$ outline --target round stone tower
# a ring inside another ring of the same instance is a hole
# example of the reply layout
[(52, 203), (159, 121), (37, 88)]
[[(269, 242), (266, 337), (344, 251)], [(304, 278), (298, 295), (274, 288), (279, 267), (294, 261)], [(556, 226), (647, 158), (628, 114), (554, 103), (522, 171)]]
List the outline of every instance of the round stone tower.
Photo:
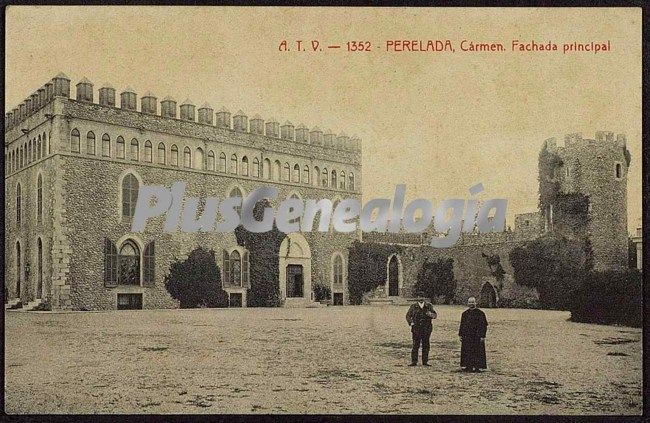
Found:
[[(592, 253), (593, 266), (595, 270), (621, 269), (628, 266), (627, 195), (627, 176), (630, 158), (626, 145), (625, 135), (621, 134), (615, 137), (613, 132), (598, 131), (594, 139), (583, 139), (581, 134), (569, 134), (559, 143), (553, 138), (546, 140), (540, 156), (540, 210), (544, 218), (546, 230), (555, 231), (572, 238), (581, 238), (588, 243)], [(554, 193), (548, 194), (549, 186)], [(547, 166), (547, 173), (541, 166)], [(542, 162), (542, 154), (547, 160)]]

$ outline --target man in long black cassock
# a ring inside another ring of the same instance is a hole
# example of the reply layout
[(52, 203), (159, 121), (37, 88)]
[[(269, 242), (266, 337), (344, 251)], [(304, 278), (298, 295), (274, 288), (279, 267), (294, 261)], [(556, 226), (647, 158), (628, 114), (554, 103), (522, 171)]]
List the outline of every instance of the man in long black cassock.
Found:
[(437, 314), (433, 308), (432, 304), (422, 299), (416, 303), (411, 305), (406, 315), (406, 319), (411, 328), (413, 344), (411, 354), (411, 362), (410, 366), (416, 366), (417, 362), (420, 345), (422, 346), (422, 364), (425, 366), (430, 366), (428, 363), (428, 357), (430, 346), (430, 337), (432, 330), (432, 319), (436, 318)]
[(465, 371), (478, 372), (482, 369), (487, 369), (486, 362), (485, 340), (488, 323), (484, 312), (476, 307), (476, 300), (473, 296), (468, 299), (468, 307), (470, 308), (462, 313), (459, 334), (461, 342), (461, 361), (460, 365)]

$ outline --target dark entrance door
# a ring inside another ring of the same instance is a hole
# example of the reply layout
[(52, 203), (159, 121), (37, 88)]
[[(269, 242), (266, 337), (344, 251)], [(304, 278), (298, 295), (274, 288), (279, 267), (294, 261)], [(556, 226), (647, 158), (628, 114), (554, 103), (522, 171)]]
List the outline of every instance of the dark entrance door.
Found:
[(399, 271), (397, 258), (396, 256), (392, 256), (389, 262), (388, 269), (389, 282), (388, 293), (389, 296), (399, 296)]
[(343, 293), (334, 293), (333, 296), (333, 305), (343, 305)]
[(142, 294), (117, 294), (117, 310), (129, 310), (142, 309)]
[(286, 271), (287, 273), (287, 294), (286, 294), (288, 298), (303, 297), (303, 287), (304, 283), (303, 278), (303, 269), (302, 265), (287, 265)]
[(478, 305), (480, 307), (491, 308), (496, 307), (496, 293), (493, 286), (489, 283), (485, 283), (481, 289)]
[(242, 307), (243, 299), (243, 297), (241, 293), (230, 293), (229, 298), (229, 307)]

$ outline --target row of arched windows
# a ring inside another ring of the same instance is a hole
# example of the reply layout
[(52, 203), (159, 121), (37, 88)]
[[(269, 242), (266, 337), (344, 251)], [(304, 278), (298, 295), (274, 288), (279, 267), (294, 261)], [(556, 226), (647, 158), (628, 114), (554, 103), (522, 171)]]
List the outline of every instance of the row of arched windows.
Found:
[(24, 141), (19, 147), (16, 147), (7, 152), (5, 169), (8, 174), (15, 172), (36, 161), (46, 157), (49, 153), (47, 141), (48, 137), (44, 131), (41, 136), (40, 134), (32, 139)]
[[(36, 187), (36, 213), (37, 223), (42, 223), (43, 219), (43, 179), (40, 173), (37, 178)], [(23, 197), (22, 187), (21, 183), (17, 183), (16, 188), (15, 200), (16, 222), (19, 229), (22, 225), (23, 217), (23, 212), (25, 208), (23, 202)]]
[[(238, 157), (236, 153), (228, 157), (225, 152), (220, 152), (218, 158), (213, 150), (208, 150), (207, 155), (201, 147), (195, 149), (185, 146), (182, 151), (182, 156), (179, 157), (180, 150), (176, 144), (170, 145), (169, 154), (165, 144), (161, 141), (156, 147), (155, 163), (163, 165), (181, 166), (189, 168), (271, 180), (297, 183), (355, 191), (355, 176), (353, 172), (329, 170), (325, 167), (314, 166), (312, 170), (308, 164), (302, 167), (298, 164), (291, 165), (287, 162), (283, 163), (279, 160), (272, 161), (267, 158), (262, 161), (257, 157), (251, 159), (247, 156)], [(128, 159), (135, 161), (154, 162), (153, 145), (150, 140), (145, 140), (141, 156), (140, 143), (135, 137), (129, 142)], [(70, 148), (71, 152), (80, 153), (81, 137), (79, 130), (75, 128), (71, 131)], [(96, 155), (96, 135), (90, 130), (86, 135), (86, 154)], [(123, 137), (118, 136), (116, 140), (116, 150), (115, 157), (119, 159), (127, 159), (126, 150), (126, 143)], [(111, 151), (111, 137), (105, 133), (102, 137), (101, 155), (105, 157), (113, 157)]]

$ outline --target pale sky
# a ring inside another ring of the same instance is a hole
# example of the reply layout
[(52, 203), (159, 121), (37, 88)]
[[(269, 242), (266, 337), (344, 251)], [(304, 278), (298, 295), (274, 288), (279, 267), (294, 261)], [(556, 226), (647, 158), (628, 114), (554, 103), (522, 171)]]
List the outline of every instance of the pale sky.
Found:
[[(198, 106), (207, 100), (216, 110), (225, 105), (233, 113), (242, 108), (250, 117), (257, 113), (264, 117), (345, 133), (363, 138), (363, 199), (392, 197), (395, 184), (406, 183), (407, 199), (426, 198), (437, 204), (448, 198), (469, 198), (468, 187), (481, 181), (486, 189), (480, 198), (508, 198), (508, 225), (514, 225), (514, 214), (537, 210), (537, 159), (543, 140), (579, 131), (591, 139), (599, 129), (626, 134), (632, 161), (628, 177), (628, 224), (631, 231), (641, 222), (641, 9), (590, 9), (348, 8), (158, 7), (8, 7), (6, 17), (6, 108), (12, 108), (62, 70), (72, 79), (72, 88), (84, 75), (98, 87), (108, 82), (119, 91), (130, 85), (140, 95), (150, 90), (160, 99), (170, 94), (180, 102), (189, 97)], [(611, 41), (611, 53), (511, 53), (511, 40), (555, 42), (561, 51), (564, 42)], [(317, 40), (323, 45), (369, 40), (375, 52), (347, 52), (343, 49), (318, 52), (279, 52), (280, 41)], [(388, 53), (384, 47), (389, 39), (426, 40), (452, 40), (457, 53)], [(503, 53), (463, 53), (458, 46), (463, 39), (481, 42), (501, 42), (508, 50)]]

